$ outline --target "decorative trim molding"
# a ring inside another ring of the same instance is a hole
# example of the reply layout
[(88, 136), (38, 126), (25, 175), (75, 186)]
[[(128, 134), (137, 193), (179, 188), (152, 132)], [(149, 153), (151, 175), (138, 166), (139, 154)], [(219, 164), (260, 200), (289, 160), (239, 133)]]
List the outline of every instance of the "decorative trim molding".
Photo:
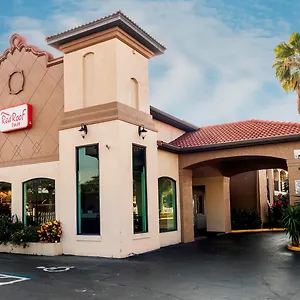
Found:
[(66, 54), (88, 47), (100, 43), (116, 38), (118, 39), (148, 59), (154, 56), (154, 53), (139, 42), (123, 30), (118, 27), (113, 28), (83, 37), (75, 40), (64, 44), (59, 46), (59, 50)]
[[(23, 91), (25, 82), (25, 78), (23, 70), (21, 71), (14, 71), (11, 75), (10, 73), (8, 84), (9, 89), (9, 93), (13, 95), (16, 95), (22, 91)], [(12, 90), (11, 85), (11, 81), (12, 77), (16, 74), (21, 74), (22, 78), (22, 82), (20, 87), (15, 91)]]
[(0, 168), (9, 167), (19, 166), (24, 165), (34, 164), (52, 162), (60, 160), (58, 155), (53, 155), (55, 156), (44, 157), (32, 158), (19, 160), (3, 162), (0, 162)]
[(114, 13), (105, 17), (87, 23), (79, 26), (54, 35), (46, 37), (47, 43), (57, 49), (61, 46), (65, 44), (76, 40), (83, 37), (87, 37), (94, 33), (101, 32), (114, 27), (118, 27), (122, 29), (131, 36), (133, 37), (148, 49), (156, 55), (163, 54), (166, 49), (166, 47), (161, 44), (145, 31), (126, 15), (121, 11), (119, 10)]
[(156, 131), (155, 124), (153, 120), (151, 115), (144, 112), (138, 110), (127, 105), (117, 102), (108, 103), (67, 112), (65, 112), (62, 118), (61, 123), (59, 130), (63, 130), (78, 127), (83, 123), (88, 125), (106, 122), (115, 120), (119, 120), (138, 126), (142, 124), (149, 130)]
[(42, 56), (46, 56), (48, 65), (51, 61), (55, 60), (52, 54), (46, 51), (42, 50), (36, 46), (27, 44), (27, 43), (26, 39), (22, 36), (18, 34), (13, 34), (10, 39), (10, 47), (5, 50), (3, 54), (0, 58), (0, 64), (7, 59), (7, 58), (9, 54), (13, 55), (13, 54), (16, 50), (20, 51), (24, 48), (26, 52), (30, 52), (39, 57)]

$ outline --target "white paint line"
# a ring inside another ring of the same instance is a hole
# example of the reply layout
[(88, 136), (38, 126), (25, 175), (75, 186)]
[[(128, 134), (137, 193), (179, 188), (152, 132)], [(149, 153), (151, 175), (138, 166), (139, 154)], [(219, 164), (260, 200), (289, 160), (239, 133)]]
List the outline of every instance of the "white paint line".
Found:
[(24, 281), (30, 280), (30, 278), (16, 276), (3, 274), (0, 274), (0, 279), (2, 278), (5, 279), (12, 279), (14, 280), (3, 282), (1, 282), (1, 279), (0, 282), (0, 286), (8, 285)]

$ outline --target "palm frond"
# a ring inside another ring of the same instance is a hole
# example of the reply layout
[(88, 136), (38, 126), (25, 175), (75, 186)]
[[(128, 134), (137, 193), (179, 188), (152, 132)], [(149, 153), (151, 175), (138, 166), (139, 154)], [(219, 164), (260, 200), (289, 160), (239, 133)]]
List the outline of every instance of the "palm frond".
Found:
[(280, 81), (282, 88), (287, 92), (292, 91), (296, 91), (299, 95), (300, 91), (299, 89), (300, 85), (300, 34), (295, 32), (291, 34), (288, 42), (282, 42), (276, 46), (274, 50), (276, 58), (276, 61), (274, 62), (272, 67), (275, 68), (275, 74), (276, 78)]
[(300, 35), (299, 33), (293, 32), (291, 35), (289, 40), (288, 43), (290, 45), (297, 51), (300, 52)]

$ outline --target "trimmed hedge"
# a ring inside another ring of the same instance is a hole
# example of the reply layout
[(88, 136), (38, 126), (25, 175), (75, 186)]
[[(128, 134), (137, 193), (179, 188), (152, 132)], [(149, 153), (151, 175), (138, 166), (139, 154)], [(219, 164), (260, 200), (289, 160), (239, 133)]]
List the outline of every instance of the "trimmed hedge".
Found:
[(259, 212), (255, 210), (251, 209), (232, 209), (231, 212), (231, 224), (232, 230), (237, 230), (254, 229), (258, 229), (262, 228), (262, 221)]

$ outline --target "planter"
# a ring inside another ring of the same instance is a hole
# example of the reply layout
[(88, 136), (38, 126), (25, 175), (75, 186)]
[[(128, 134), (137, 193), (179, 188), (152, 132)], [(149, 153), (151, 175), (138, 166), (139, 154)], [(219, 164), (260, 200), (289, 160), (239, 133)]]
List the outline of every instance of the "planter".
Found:
[(300, 247), (291, 246), (293, 245), (291, 243), (287, 245), (288, 250), (299, 252), (300, 252)]
[(4, 245), (0, 245), (0, 253), (4, 253), (23, 254), (36, 255), (51, 256), (55, 256), (62, 255), (63, 252), (61, 243), (29, 243), (27, 247), (23, 249), (23, 246), (14, 246), (10, 244)]

